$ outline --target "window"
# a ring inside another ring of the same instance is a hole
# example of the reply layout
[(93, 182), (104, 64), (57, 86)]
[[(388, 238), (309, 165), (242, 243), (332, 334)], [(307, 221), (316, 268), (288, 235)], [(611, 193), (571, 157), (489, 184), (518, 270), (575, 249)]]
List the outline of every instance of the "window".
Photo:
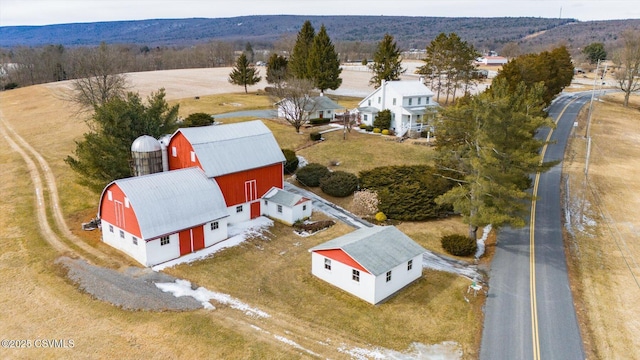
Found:
[(108, 190), (107, 193), (107, 197), (109, 201), (112, 201), (113, 200), (113, 196), (111, 190)]
[(282, 213), (282, 205), (277, 205), (277, 211), (278, 213)]
[(419, 101), (417, 102), (419, 106), (421, 103), (421, 99), (423, 98), (419, 97), (417, 100)]
[(190, 154), (191, 162), (196, 162), (196, 156), (194, 151), (191, 151)]
[(391, 280), (392, 271), (388, 271), (386, 274), (386, 282), (390, 282)]
[(359, 282), (360, 278), (360, 272), (361, 271), (354, 269), (352, 271), (352, 280)]
[(368, 102), (368, 106), (371, 106), (371, 99), (369, 99)]
[(381, 102), (381, 97), (378, 97), (378, 104), (382, 103)]
[(177, 148), (174, 146), (173, 145), (171, 149), (172, 155), (173, 157), (177, 157)]
[(394, 105), (396, 105), (396, 98), (393, 98), (392, 103)]
[(243, 206), (241, 205), (239, 206), (237, 206), (236, 209), (236, 213), (241, 213), (243, 210)]
[(305, 205), (303, 205), (303, 209), (301, 210), (306, 211), (307, 206)]
[(219, 224), (217, 221), (212, 223), (211, 224), (210, 226), (211, 230), (215, 230), (219, 228)]
[(368, 119), (368, 115), (366, 114), (363, 115), (363, 120), (366, 122)]
[(120, 237), (124, 239), (125, 237), (124, 232), (125, 231), (121, 230), (119, 232)]
[(266, 200), (264, 200), (264, 205), (267, 206), (268, 205), (268, 201)]
[(124, 202), (126, 208), (129, 208), (130, 207), (130, 203), (128, 197), (125, 197)]
[(407, 271), (413, 270), (412, 269), (413, 260), (409, 260), (407, 264)]
[(324, 261), (324, 268), (328, 270), (331, 270), (331, 260), (327, 258), (325, 258)]
[(132, 236), (132, 241), (134, 245), (138, 245), (138, 239), (134, 236)]
[(168, 245), (170, 242), (170, 237), (168, 236), (164, 236), (163, 237), (162, 236), (160, 240), (160, 244), (161, 246)]
[(412, 105), (412, 98), (408, 98), (408, 105)]

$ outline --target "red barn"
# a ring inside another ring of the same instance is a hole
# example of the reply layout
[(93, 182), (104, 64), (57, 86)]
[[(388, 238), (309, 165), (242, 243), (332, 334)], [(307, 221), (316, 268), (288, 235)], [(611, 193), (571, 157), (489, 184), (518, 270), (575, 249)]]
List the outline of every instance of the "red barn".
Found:
[(170, 170), (199, 166), (208, 177), (214, 179), (220, 187), (230, 216), (229, 223), (235, 223), (255, 218), (261, 215), (260, 198), (273, 187), (283, 188), (283, 166), (285, 158), (274, 136), (262, 121), (257, 120), (218, 126), (210, 126), (178, 129), (172, 136), (167, 147)]
[(228, 214), (220, 188), (197, 167), (175, 171), (165, 172), (117, 180), (107, 185), (101, 196), (98, 215), (101, 219), (102, 237), (104, 242), (126, 253), (145, 266), (152, 266), (210, 246), (227, 238), (227, 222)]

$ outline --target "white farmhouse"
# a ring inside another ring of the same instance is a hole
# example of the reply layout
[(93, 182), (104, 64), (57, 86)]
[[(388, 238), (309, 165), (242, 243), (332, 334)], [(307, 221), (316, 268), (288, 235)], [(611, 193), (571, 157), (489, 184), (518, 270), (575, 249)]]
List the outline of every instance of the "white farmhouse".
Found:
[(363, 228), (314, 247), (309, 250), (312, 254), (312, 274), (317, 277), (372, 304), (376, 304), (387, 298), (422, 276), (422, 256), (426, 250), (403, 233), (393, 226), (380, 227), (376, 226), (371, 228)]
[(360, 102), (357, 109), (360, 114), (360, 119), (364, 124), (373, 126), (373, 121), (379, 112), (386, 109), (390, 110), (392, 118), (390, 129), (394, 131), (397, 136), (402, 137), (410, 130), (419, 132), (428, 125), (422, 123), (427, 107), (436, 106), (438, 105), (433, 98), (435, 94), (419, 80), (400, 80), (398, 81), (383, 81), (380, 87), (375, 90)]

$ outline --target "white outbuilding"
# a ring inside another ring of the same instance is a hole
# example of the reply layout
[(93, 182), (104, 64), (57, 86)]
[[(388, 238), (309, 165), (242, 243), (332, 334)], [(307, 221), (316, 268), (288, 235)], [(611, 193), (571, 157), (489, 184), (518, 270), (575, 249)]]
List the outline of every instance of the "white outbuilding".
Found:
[(303, 220), (310, 217), (312, 212), (312, 201), (309, 199), (297, 194), (294, 194), (279, 188), (274, 187), (262, 197), (263, 201), (262, 208), (262, 215), (278, 220), (288, 225), (292, 225), (299, 220)]
[(312, 255), (312, 274), (321, 279), (372, 304), (377, 304), (393, 295), (398, 291), (422, 276), (422, 255), (427, 251), (406, 235), (393, 226), (387, 226), (381, 227), (375, 226), (370, 228), (362, 228), (327, 242), (314, 247), (309, 250)]

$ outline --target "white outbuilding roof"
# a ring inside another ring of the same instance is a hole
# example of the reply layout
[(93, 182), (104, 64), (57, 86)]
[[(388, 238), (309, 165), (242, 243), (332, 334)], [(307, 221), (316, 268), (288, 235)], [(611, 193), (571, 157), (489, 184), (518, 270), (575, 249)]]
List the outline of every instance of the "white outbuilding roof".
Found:
[(369, 272), (375, 276), (383, 274), (397, 266), (419, 255), (423, 254), (426, 250), (394, 226), (376, 226), (369, 228), (362, 228), (314, 247), (309, 250), (311, 252), (325, 250), (335, 250), (340, 249)]
[(179, 170), (117, 180), (113, 182), (123, 191), (135, 213), (140, 229), (142, 238), (149, 240), (190, 228), (228, 216), (224, 198), (218, 184), (203, 173), (201, 169), (193, 167)]
[(184, 128), (176, 130), (182, 133), (192, 146), (207, 176), (212, 177), (224, 175), (284, 162), (285, 158), (273, 134), (262, 121), (256, 120), (231, 124), (206, 126), (202, 127)]

